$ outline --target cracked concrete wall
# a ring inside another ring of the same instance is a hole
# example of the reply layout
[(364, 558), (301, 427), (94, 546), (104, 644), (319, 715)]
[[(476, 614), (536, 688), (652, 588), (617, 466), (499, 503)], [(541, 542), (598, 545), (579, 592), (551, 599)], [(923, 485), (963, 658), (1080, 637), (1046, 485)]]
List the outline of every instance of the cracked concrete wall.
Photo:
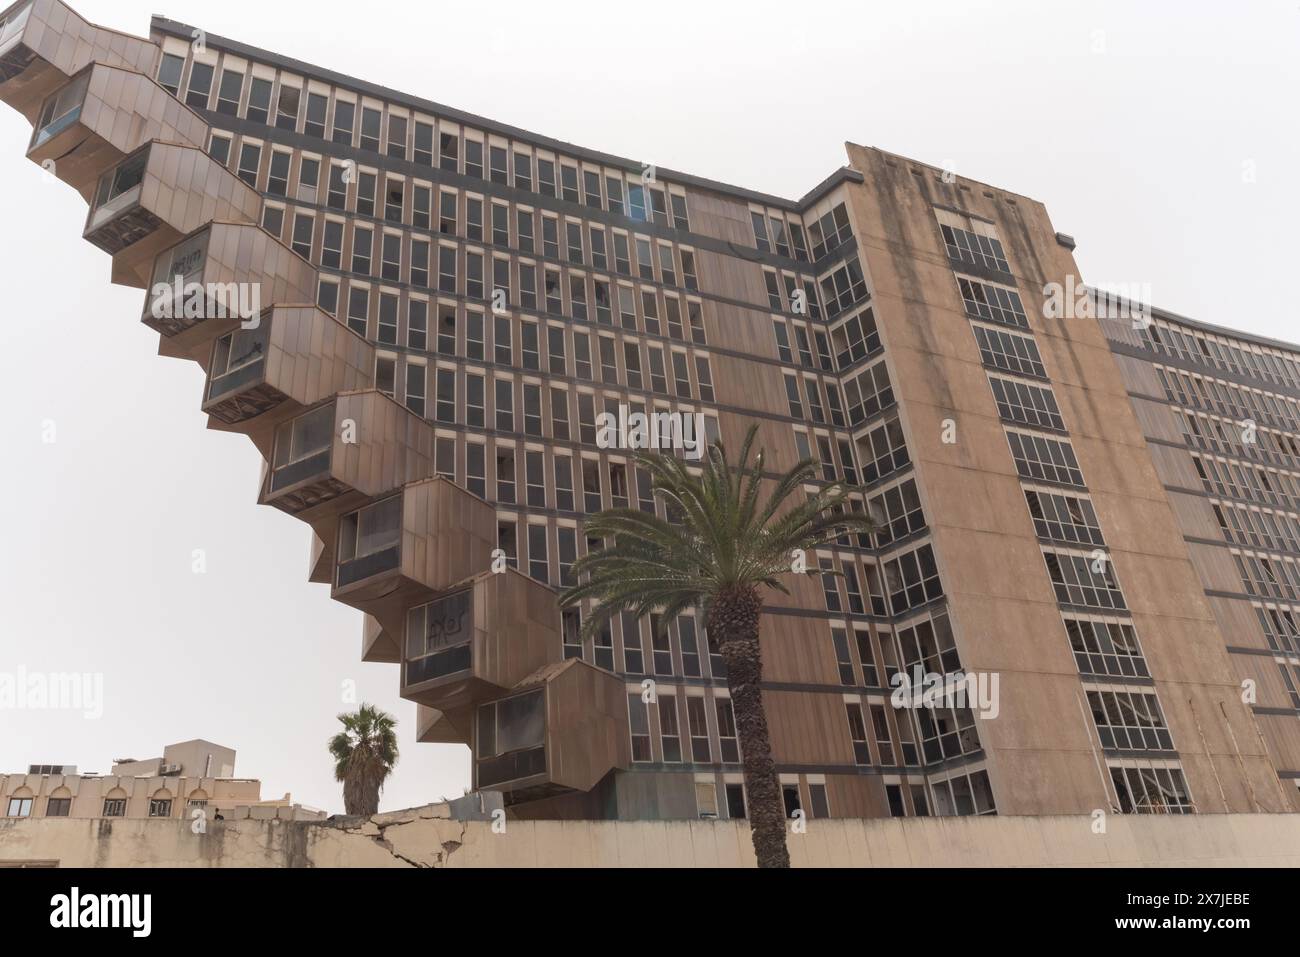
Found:
[[(321, 822), (244, 818), (209, 823), (206, 833), (194, 834), (188, 822), (165, 819), (0, 818), (0, 865), (31, 861), (57, 862), (60, 866), (331, 867), (643, 867), (647, 866), (752, 867), (754, 863), (747, 824), (733, 821), (672, 821), (660, 822), (506, 821), (501, 833), (488, 821), (452, 821), (447, 805), (431, 805), (361, 818), (337, 817)], [(1300, 866), (1300, 815), (1262, 815), (1110, 816), (1104, 834), (1095, 833), (1093, 819), (1083, 816), (812, 820), (804, 833), (789, 835), (794, 866)]]

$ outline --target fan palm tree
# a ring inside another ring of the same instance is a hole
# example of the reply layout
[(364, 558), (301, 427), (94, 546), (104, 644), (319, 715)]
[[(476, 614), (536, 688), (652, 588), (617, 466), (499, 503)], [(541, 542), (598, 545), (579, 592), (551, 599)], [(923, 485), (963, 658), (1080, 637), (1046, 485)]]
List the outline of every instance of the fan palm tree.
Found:
[(357, 711), (337, 715), (344, 728), (330, 739), (328, 748), (335, 761), (335, 777), (343, 786), (345, 812), (350, 815), (371, 815), (378, 812), (379, 796), (385, 781), (398, 760), (398, 748), (395, 730), (396, 720), (389, 714), (363, 702)]
[(797, 498), (805, 482), (816, 478), (816, 462), (806, 458), (777, 479), (765, 502), (760, 503), (764, 454), (761, 448), (750, 463), (750, 453), (758, 430), (750, 427), (735, 464), (730, 466), (722, 443), (709, 447), (700, 475), (693, 475), (681, 461), (668, 455), (639, 453), (634, 457), (652, 476), (654, 494), (665, 501), (671, 520), (632, 508), (608, 509), (587, 520), (586, 534), (605, 539), (606, 546), (586, 555), (573, 566), (578, 583), (564, 591), (559, 600), (565, 608), (592, 598), (596, 604), (582, 627), (586, 638), (617, 613), (627, 611), (639, 617), (654, 611), (661, 613), (661, 629), (687, 609), (700, 608), (709, 635), (723, 656), (741, 747), (753, 845), (759, 867), (789, 867), (785, 816), (760, 689), (762, 677), (759, 625), (766, 590), (788, 594), (781, 577), (807, 568), (805, 553), (849, 531), (869, 532), (875, 527), (866, 515), (847, 510), (847, 486), (836, 482), (803, 499)]

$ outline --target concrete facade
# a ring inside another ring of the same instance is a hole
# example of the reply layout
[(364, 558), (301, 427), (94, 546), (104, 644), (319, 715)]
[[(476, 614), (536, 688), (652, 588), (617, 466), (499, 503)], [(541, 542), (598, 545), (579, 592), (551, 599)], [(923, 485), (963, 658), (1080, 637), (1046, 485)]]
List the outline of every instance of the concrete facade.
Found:
[[(656, 822), (506, 821), (503, 833), (490, 822), (450, 820), (447, 805), (432, 805), (368, 818), (334, 818), (324, 822), (241, 819), (213, 823), (205, 834), (195, 834), (185, 822), (137, 820), (121, 821), (50, 820), (0, 821), (0, 867), (32, 866), (107, 867), (754, 867), (754, 859), (748, 826), (734, 821)], [(994, 816), (888, 820), (829, 820), (809, 822), (806, 832), (789, 835), (789, 848), (794, 867), (975, 867), (979, 866), (1092, 867), (1300, 867), (1300, 815), (1120, 816), (1106, 818), (1106, 833), (1097, 833), (1095, 819), (1085, 816), (1010, 817)]]

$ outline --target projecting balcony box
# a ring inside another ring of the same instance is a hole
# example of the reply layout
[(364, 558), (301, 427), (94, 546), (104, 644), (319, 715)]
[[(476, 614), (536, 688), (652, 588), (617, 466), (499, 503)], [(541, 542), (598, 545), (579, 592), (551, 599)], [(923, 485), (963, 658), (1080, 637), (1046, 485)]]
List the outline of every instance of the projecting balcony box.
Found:
[(336, 542), (339, 517), (415, 481), (432, 477), (434, 433), (428, 422), (381, 392), (346, 392), (279, 424), (265, 453), (272, 462), (262, 484), (259, 503), (272, 505), (308, 523), (323, 543)]
[(27, 156), (51, 171), (56, 178), (76, 188), (89, 203), (103, 175), (153, 139), (203, 150), (208, 133), (205, 122), (147, 76), (98, 62), (84, 69), (61, 88), (51, 93), (42, 104)]
[(614, 768), (628, 768), (630, 758), (627, 693), (622, 680), (579, 659), (547, 665), (521, 683), (509, 695), (478, 705), (474, 716), (474, 788), (504, 791), (507, 806), (572, 791), (589, 791)]
[(402, 697), (447, 712), (502, 695), (546, 664), (563, 660), (558, 624), (560, 615), (554, 590), (508, 566), (499, 573), (489, 569), (427, 603), (410, 608), (406, 616)]
[(137, 150), (100, 178), (87, 218), (83, 237), (113, 257), (112, 282), (142, 288), (149, 281), (157, 254), (213, 220), (256, 224), (261, 208), (261, 196), (200, 149), (154, 141)]
[(161, 354), (194, 359), (206, 367), (212, 357), (212, 342), (237, 328), (254, 329), (260, 325), (264, 308), (278, 303), (303, 304), (316, 301), (316, 273), (310, 264), (259, 227), (243, 223), (212, 222), (156, 256), (142, 315), (142, 322), (162, 335)]
[(319, 402), (337, 394), (371, 387), (375, 360), (373, 348), (365, 339), (313, 305), (276, 305), (264, 310), (257, 328), (237, 328), (218, 337), (213, 344), (202, 408), (209, 416), (209, 428), (248, 434), (267, 458), (271, 457), (272, 438), (278, 425)]
[(339, 522), (333, 597), (376, 618), (388, 636), (402, 635), (407, 610), (490, 568), (492, 552), (496, 549), (497, 524), (494, 507), (445, 478), (438, 477), (408, 484), (393, 495), (343, 515)]
[(92, 62), (99, 62), (144, 74), (152, 74), (159, 52), (158, 47), (149, 41), (92, 25), (57, 0), (35, 0), (12, 5), (0, 19), (0, 99), (35, 123), (43, 103), (49, 94)]

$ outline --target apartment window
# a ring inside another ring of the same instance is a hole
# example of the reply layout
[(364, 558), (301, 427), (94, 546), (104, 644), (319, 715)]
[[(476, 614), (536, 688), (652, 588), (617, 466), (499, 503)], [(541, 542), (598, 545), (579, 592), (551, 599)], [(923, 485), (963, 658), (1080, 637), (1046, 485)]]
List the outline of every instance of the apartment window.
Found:
[(526, 382), (523, 386), (524, 420), (524, 431), (526, 435), (542, 438), (541, 385)]
[(8, 803), (7, 816), (12, 817), (30, 817), (33, 803), (33, 798), (29, 797), (15, 797), (10, 799)]
[(672, 211), (673, 225), (675, 229), (683, 231), (689, 231), (689, 222), (685, 195), (670, 193), (669, 195)]
[(557, 455), (554, 460), (555, 483), (556, 493), (556, 506), (559, 511), (575, 512), (572, 467), (572, 461), (570, 457)]
[(70, 813), (71, 798), (66, 797), (60, 798), (51, 797), (47, 801), (47, 817), (67, 817)]
[(553, 161), (538, 157), (537, 164), (539, 191), (548, 196), (556, 196), (555, 168)]
[(466, 196), (466, 238), (476, 242), (483, 241), (483, 200), (478, 197)]
[(214, 132), (211, 137), (209, 145), (209, 154), (217, 164), (223, 167), (227, 166), (229, 162), (231, 141), (230, 137), (218, 135)]
[(1088, 619), (1067, 615), (1064, 620), (1073, 653), (1080, 673), (1119, 677), (1149, 677), (1148, 669), (1139, 647), (1135, 630), (1130, 622), (1112, 619)]
[(642, 381), (639, 345), (633, 341), (625, 341), (623, 345), (624, 353), (624, 365), (626, 370), (627, 384), (631, 389), (642, 389)]
[(598, 460), (583, 458), (581, 462), (583, 488), (584, 510), (591, 515), (600, 512), (602, 508), (601, 481), (600, 469)]
[(110, 798), (104, 800), (103, 807), (103, 817), (124, 817), (126, 808), (126, 799), (122, 798)]
[(171, 817), (172, 799), (155, 799), (150, 799), (148, 814), (149, 817)]
[(357, 226), (354, 230), (354, 235), (352, 253), (352, 272), (368, 276), (371, 272), (373, 233), (370, 229)]
[(301, 90), (294, 87), (281, 85), (276, 111), (276, 128), (289, 131), (296, 130), (301, 101)]
[(369, 298), (369, 289), (362, 287), (350, 287), (347, 320), (348, 327), (362, 337), (366, 336), (368, 324)]
[(1007, 430), (1008, 439), (1020, 477), (1041, 481), (1047, 481), (1084, 488), (1082, 474), (1069, 441)]
[(636, 222), (648, 222), (645, 200), (644, 187), (637, 183), (629, 183), (627, 188), (628, 198), (628, 216)]
[(648, 712), (648, 704), (643, 701), (639, 692), (628, 692), (628, 699), (632, 752), (632, 761), (637, 762), (648, 762), (652, 760)]
[(551, 412), (552, 438), (562, 441), (568, 441), (570, 437), (568, 399), (568, 390), (552, 386), (551, 391)]
[(242, 73), (230, 70), (223, 70), (219, 87), (216, 108), (218, 113), (233, 116), (238, 114), (240, 98), (242, 91), (244, 77)]
[(531, 507), (545, 508), (544, 454), (539, 450), (526, 450), (525, 455), (525, 471), (527, 504)]
[(335, 104), (332, 140), (335, 144), (352, 145), (355, 116), (355, 103), (340, 100), (336, 100)]
[(456, 376), (455, 369), (440, 368), (436, 369), (436, 417), (439, 422), (454, 423), (456, 418), (455, 395), (455, 382)]
[(804, 414), (798, 384), (798, 380), (795, 375), (788, 373), (783, 375), (790, 416), (797, 420), (803, 420)]
[(411, 245), (410, 281), (415, 287), (424, 288), (429, 288), (429, 265), (430, 245), (428, 241), (412, 238)]
[(308, 93), (306, 116), (304, 126), (304, 133), (309, 136), (324, 140), (326, 130), (325, 124), (328, 106), (328, 99), (325, 95), (314, 93)]
[(514, 150), (514, 185), (516, 189), (532, 192), (531, 157), (527, 154)]
[(941, 597), (942, 591), (932, 548), (928, 543), (914, 550), (902, 554), (884, 564), (885, 581), (889, 592), (889, 601), (895, 615)]
[(1081, 545), (1105, 545), (1092, 502), (1083, 497), (1030, 489), (1024, 493), (1039, 537), (1055, 541)]
[(586, 205), (591, 208), (600, 209), (602, 206), (600, 173), (590, 170), (583, 170), (584, 200)]
[(1110, 773), (1115, 786), (1122, 813), (1158, 813), (1187, 814), (1195, 811), (1182, 771), (1178, 768), (1137, 767), (1109, 767)]
[(1052, 390), (1048, 387), (989, 375), (989, 380), (1001, 418), (1018, 424), (1064, 431), (1064, 424)]
[(338, 294), (338, 286), (337, 282), (321, 279), (318, 285), (317, 303), (320, 308), (332, 316), (337, 316)]
[(483, 256), (482, 252), (467, 251), (465, 256), (466, 268), (466, 274), (465, 295), (469, 298), (484, 299), (484, 269)]
[(391, 398), (395, 398), (396, 390), (396, 361), (394, 357), (380, 355), (376, 357), (375, 386), (378, 391)]
[(1114, 576), (1112, 562), (1105, 556), (1097, 557), (1092, 554), (1078, 554), (1044, 549), (1044, 557), (1059, 603), (1110, 609), (1126, 609), (1125, 601)]
[(516, 501), (516, 489), (517, 485), (515, 452), (513, 448), (506, 446), (498, 445), (496, 451), (496, 464), (497, 498), (499, 502), (513, 505)]
[(549, 583), (549, 560), (547, 542), (547, 526), (543, 524), (528, 524), (529, 576), (543, 583)]
[(480, 497), (486, 497), (486, 456), (484, 444), (471, 442), (466, 444), (466, 456), (467, 490)]
[(255, 190), (261, 154), (261, 145), (246, 142), (241, 146), (240, 158), (237, 170), (238, 177)]
[(1148, 692), (1087, 689), (1088, 704), (1103, 748), (1134, 751), (1173, 751), (1172, 739), (1155, 694)]
[(356, 207), (356, 212), (361, 215), (374, 217), (377, 183), (376, 173), (361, 171), (357, 178), (358, 183)]
[(672, 355), (672, 362), (674, 374), (674, 384), (675, 394), (680, 398), (691, 398), (691, 390), (686, 353), (674, 351)]
[(440, 166), (442, 170), (455, 173), (459, 171), (459, 134), (445, 132), (440, 135)]
[(641, 279), (651, 282), (655, 279), (651, 248), (649, 241), (638, 237), (635, 241), (638, 266), (638, 273)]
[(417, 164), (428, 167), (433, 167), (433, 124), (425, 123), (417, 120), (414, 125), (414, 159)]
[(577, 584), (572, 572), (572, 568), (577, 559), (576, 530), (572, 526), (560, 525), (557, 529), (559, 575), (559, 584), (565, 588)]
[(514, 432), (514, 415), (513, 402), (514, 398), (513, 381), (506, 379), (496, 379), (495, 384), (495, 426), (498, 432)]
[(170, 54), (163, 54), (160, 64), (157, 79), (159, 85), (166, 89), (174, 96), (179, 97), (179, 89), (185, 58)]
[(754, 232), (756, 248), (764, 252), (771, 252), (771, 247), (768, 239), (766, 219), (761, 212), (751, 210), (751, 224)]
[(385, 219), (390, 222), (401, 223), (403, 219), (404, 193), (404, 182), (399, 179), (388, 178), (385, 193)]
[(715, 707), (718, 726), (722, 763), (737, 763), (740, 759), (739, 745), (734, 714), (730, 698), (720, 698), (715, 698)]
[(425, 414), (426, 388), (426, 366), (409, 360), (406, 364), (406, 404), (412, 413), (423, 418)]
[(593, 381), (589, 344), (589, 336), (585, 333), (573, 332), (575, 364), (575, 373), (577, 378), (587, 381)]
[(676, 695), (660, 691), (658, 695), (658, 707), (661, 745), (664, 763), (680, 763), (682, 759), (681, 739)]
[(465, 175), (479, 179), (483, 179), (483, 145), (480, 141), (471, 139), (467, 136), (465, 140)]
[(294, 219), (292, 246), (293, 251), (305, 259), (311, 260), (313, 234), (314, 230), (314, 218), (311, 214), (303, 213), (296, 213)]
[(348, 562), (397, 547), (401, 537), (402, 498), (400, 493), (346, 515), (339, 522), (339, 562)]
[(189, 83), (185, 101), (188, 106), (198, 110), (206, 110), (208, 105), (214, 73), (214, 69), (212, 65), (194, 61), (191, 68)]
[(254, 76), (250, 81), (249, 103), (245, 118), (252, 122), (265, 124), (269, 122), (270, 105), (272, 89), (272, 81)]
[(984, 364), (1012, 374), (1046, 378), (1046, 373), (1036, 343), (1032, 338), (982, 326), (973, 326)]
[(941, 230), (950, 260), (956, 263), (962, 263), (979, 266), (1004, 273), (1010, 272), (1008, 263), (1001, 242), (995, 238), (977, 234), (960, 228), (942, 224)]
[(387, 155), (391, 158), (406, 160), (407, 128), (407, 119), (403, 117), (390, 115), (388, 124)]

